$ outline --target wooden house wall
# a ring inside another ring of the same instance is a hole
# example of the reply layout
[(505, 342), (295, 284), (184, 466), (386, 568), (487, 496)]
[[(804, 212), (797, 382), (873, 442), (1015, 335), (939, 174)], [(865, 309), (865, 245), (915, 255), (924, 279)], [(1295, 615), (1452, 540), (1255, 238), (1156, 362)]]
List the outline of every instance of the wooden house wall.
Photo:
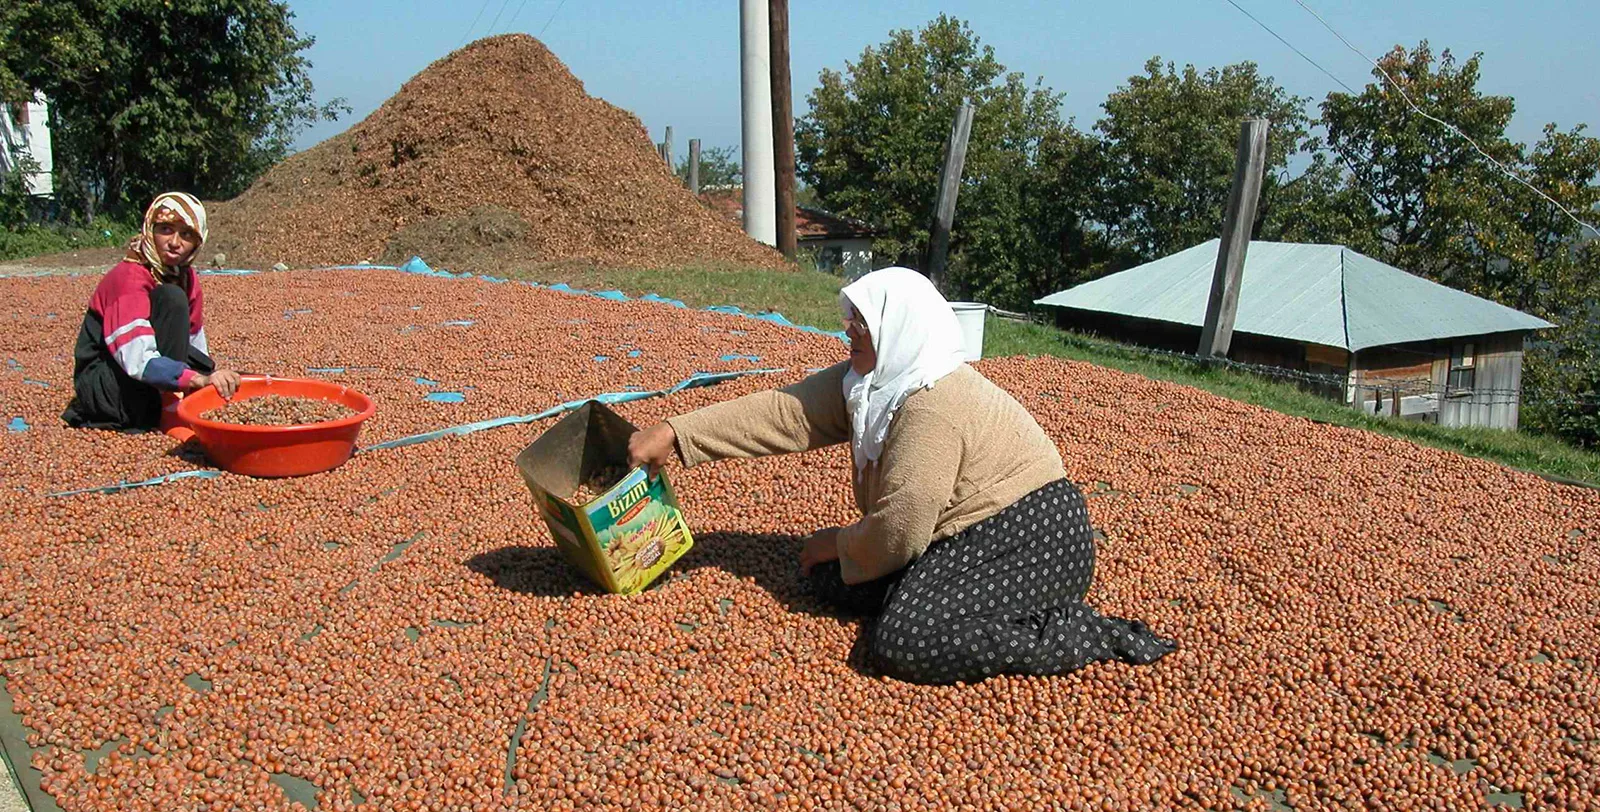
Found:
[[(1395, 394), (1400, 396), (1402, 416), (1426, 416), (1448, 426), (1476, 425), (1510, 429), (1517, 428), (1524, 333), (1518, 332), (1374, 347), (1351, 354), (1339, 349), (1244, 333), (1235, 333), (1228, 356), (1238, 362), (1349, 376), (1343, 402), (1372, 413), (1393, 414)], [(1201, 329), (1193, 326), (1070, 308), (1057, 308), (1056, 319), (1058, 327), (1135, 345), (1191, 354), (1197, 350)], [(1444, 395), (1452, 350), (1459, 343), (1474, 343), (1474, 393), (1451, 396)], [(1379, 387), (1384, 397), (1374, 398)], [(1323, 392), (1338, 399), (1338, 392)]]
[[(1524, 333), (1503, 333), (1479, 337), (1474, 342), (1475, 357), (1474, 390), (1470, 395), (1446, 396), (1440, 403), (1439, 423), (1445, 426), (1483, 426), (1501, 429), (1516, 429), (1518, 425)], [(1448, 371), (1448, 358), (1443, 368)]]
[(1435, 378), (1435, 363), (1442, 357), (1448, 365), (1451, 348), (1450, 344), (1441, 342), (1417, 342), (1408, 344), (1369, 348), (1358, 353), (1358, 366), (1362, 381), (1380, 381), (1400, 383), (1415, 382), (1430, 387), (1442, 382), (1443, 378)]

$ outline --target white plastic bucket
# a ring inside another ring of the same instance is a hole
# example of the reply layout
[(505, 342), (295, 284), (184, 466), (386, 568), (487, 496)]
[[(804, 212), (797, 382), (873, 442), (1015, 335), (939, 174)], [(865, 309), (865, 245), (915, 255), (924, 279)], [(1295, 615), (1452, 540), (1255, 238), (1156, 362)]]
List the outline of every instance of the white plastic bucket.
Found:
[(970, 302), (949, 302), (950, 306), (962, 330), (966, 352), (966, 360), (971, 361), (980, 360), (983, 356), (983, 347), (985, 319), (988, 308), (987, 304)]

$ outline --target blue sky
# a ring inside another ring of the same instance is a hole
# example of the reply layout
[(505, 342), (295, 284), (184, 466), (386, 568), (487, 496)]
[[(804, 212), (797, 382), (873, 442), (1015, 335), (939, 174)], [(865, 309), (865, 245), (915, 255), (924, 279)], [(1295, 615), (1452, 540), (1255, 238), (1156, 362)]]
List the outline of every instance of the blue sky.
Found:
[[(296, 146), (303, 149), (342, 130), (371, 112), (416, 73), (470, 39), (512, 31), (538, 35), (585, 85), (589, 93), (638, 115), (657, 141), (669, 124), (680, 156), (691, 137), (708, 146), (737, 146), (740, 138), (738, 0), (639, 3), (635, 0), (419, 0), (401, 3), (370, 0), (289, 0), (298, 30), (317, 39), (308, 54), (319, 99), (344, 96), (355, 110), (351, 119), (318, 125), (301, 136)], [(1318, 102), (1337, 85), (1223, 0), (1059, 0), (1047, 2), (791, 0), (791, 44), (796, 116), (823, 68), (841, 69), (896, 28), (918, 28), (942, 12), (966, 21), (1003, 64), (1066, 94), (1062, 109), (1086, 129), (1099, 117), (1101, 101), (1153, 56), (1203, 68), (1252, 59), (1290, 91)], [(1592, 33), (1600, 27), (1600, 4), (1592, 0), (1540, 0), (1485, 2), (1458, 0), (1306, 0), (1313, 8), (1369, 56), (1423, 39), (1461, 55), (1485, 52), (1481, 91), (1513, 96), (1518, 104), (1511, 137), (1532, 143), (1545, 123), (1600, 125), (1600, 53)], [(1370, 79), (1370, 68), (1292, 0), (1234, 0), (1343, 81), (1358, 89)]]

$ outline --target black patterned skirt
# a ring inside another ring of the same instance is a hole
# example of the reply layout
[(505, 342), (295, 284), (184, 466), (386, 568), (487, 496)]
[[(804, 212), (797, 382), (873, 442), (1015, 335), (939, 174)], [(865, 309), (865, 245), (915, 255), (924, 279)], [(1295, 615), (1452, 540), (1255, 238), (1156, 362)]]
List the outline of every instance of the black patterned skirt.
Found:
[(1001, 673), (1046, 675), (1066, 673), (1098, 661), (1114, 659), (1139, 665), (1152, 662), (1177, 648), (1174, 641), (1154, 634), (1141, 623), (1102, 615), (1082, 602), (1093, 576), (1095, 548), (1087, 507), (1080, 489), (1064, 478), (1041, 487), (995, 515), (929, 547), (925, 553), (902, 571), (864, 584), (844, 586), (836, 561), (812, 568), (811, 584), (820, 599), (845, 611), (881, 615), (871, 637), (871, 656), (889, 676), (920, 683), (972, 682)]

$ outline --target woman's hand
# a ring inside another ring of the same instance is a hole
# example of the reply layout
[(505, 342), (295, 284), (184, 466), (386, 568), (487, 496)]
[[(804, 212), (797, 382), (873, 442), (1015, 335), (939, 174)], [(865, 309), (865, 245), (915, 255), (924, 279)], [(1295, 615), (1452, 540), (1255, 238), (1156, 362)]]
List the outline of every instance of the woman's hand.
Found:
[(817, 531), (805, 540), (799, 559), (802, 576), (809, 576), (812, 568), (816, 565), (839, 559), (836, 539), (840, 528), (834, 527)]
[(226, 400), (231, 399), (238, 389), (241, 381), (240, 374), (231, 370), (220, 370), (207, 375), (203, 374), (195, 376), (192, 380), (192, 389), (196, 390), (209, 385), (214, 385), (221, 396)]
[(643, 430), (637, 431), (629, 439), (628, 444), (629, 466), (634, 467), (646, 464), (650, 476), (654, 477), (676, 452), (676, 433), (670, 424), (664, 421)]

